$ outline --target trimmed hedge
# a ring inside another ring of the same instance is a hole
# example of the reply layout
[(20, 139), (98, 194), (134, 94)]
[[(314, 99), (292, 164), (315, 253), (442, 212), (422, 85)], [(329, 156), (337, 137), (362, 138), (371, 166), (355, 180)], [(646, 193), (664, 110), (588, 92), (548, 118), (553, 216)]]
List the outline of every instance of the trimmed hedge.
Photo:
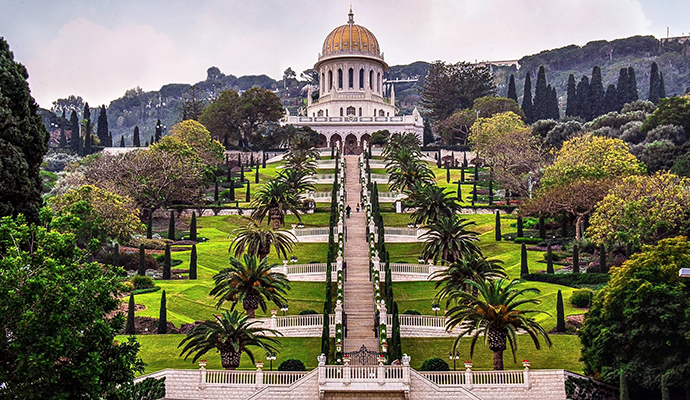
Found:
[(279, 365), (278, 370), (281, 371), (306, 371), (306, 368), (304, 364), (301, 360), (295, 359), (289, 359), (284, 361)]
[(568, 273), (564, 274), (527, 274), (522, 276), (522, 279), (527, 281), (542, 282), (561, 285), (576, 288), (592, 285), (602, 285), (608, 283), (610, 275), (603, 273), (574, 273)]
[(515, 243), (520, 244), (538, 244), (542, 242), (542, 239), (538, 237), (530, 238), (532, 237), (516, 237), (514, 240)]
[(158, 286), (155, 287), (143, 289), (136, 289), (131, 292), (132, 294), (136, 295), (146, 293), (150, 293), (155, 292), (160, 290), (162, 289)]

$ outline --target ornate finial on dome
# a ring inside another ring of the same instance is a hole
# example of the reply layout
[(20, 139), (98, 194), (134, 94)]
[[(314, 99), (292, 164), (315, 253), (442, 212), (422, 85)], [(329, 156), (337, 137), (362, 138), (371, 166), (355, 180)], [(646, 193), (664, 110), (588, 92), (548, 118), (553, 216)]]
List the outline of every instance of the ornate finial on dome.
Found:
[(354, 14), (352, 10), (352, 5), (350, 5), (350, 9), (348, 15), (348, 24), (354, 24)]

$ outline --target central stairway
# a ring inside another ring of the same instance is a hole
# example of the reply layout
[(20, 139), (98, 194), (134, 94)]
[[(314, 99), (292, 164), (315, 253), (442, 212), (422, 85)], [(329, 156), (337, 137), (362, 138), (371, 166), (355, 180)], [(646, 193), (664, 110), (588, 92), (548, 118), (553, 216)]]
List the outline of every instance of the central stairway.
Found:
[(361, 186), (359, 178), (358, 156), (345, 156), (345, 165), (346, 169), (345, 188), (347, 195), (346, 207), (350, 206), (352, 210), (351, 217), (344, 220), (347, 231), (347, 240), (344, 245), (344, 256), (347, 264), (346, 271), (346, 279), (344, 283), (344, 310), (347, 320), (347, 336), (344, 341), (344, 352), (350, 352), (359, 350), (363, 344), (370, 351), (379, 351), (378, 340), (375, 336), (374, 325), (375, 307), (373, 287), (369, 277), (369, 256), (368, 245), (366, 241), (366, 220), (364, 211), (356, 212), (357, 204), (360, 200)]

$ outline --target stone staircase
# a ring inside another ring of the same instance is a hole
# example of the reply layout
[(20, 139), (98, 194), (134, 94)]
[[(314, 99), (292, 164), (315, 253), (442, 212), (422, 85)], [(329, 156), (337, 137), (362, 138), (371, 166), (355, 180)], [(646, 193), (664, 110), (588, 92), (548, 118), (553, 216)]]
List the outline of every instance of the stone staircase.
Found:
[(344, 246), (344, 256), (347, 264), (346, 277), (344, 284), (344, 311), (347, 317), (347, 336), (344, 341), (344, 352), (358, 351), (363, 344), (371, 351), (379, 351), (378, 339), (375, 337), (374, 326), (375, 305), (373, 287), (369, 277), (369, 259), (368, 246), (366, 242), (366, 227), (365, 214), (362, 209), (358, 214), (356, 210), (356, 204), (360, 199), (361, 185), (359, 181), (358, 156), (345, 156), (346, 177), (345, 182), (345, 189), (347, 193), (347, 202), (352, 209), (351, 217), (344, 220), (347, 228), (347, 240)]

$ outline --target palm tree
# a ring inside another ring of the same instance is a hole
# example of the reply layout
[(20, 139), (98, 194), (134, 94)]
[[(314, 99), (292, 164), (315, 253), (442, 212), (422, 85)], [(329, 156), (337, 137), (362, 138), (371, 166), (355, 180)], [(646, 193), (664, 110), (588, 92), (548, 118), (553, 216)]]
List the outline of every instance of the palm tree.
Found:
[(426, 185), (431, 185), (435, 183), (433, 171), (423, 162), (419, 161), (419, 158), (406, 149), (402, 149), (399, 154), (401, 158), (391, 161), (386, 164), (387, 171), (389, 174), (389, 183), (391, 189), (411, 193), (417, 184)]
[(445, 192), (444, 188), (434, 185), (426, 185), (411, 194), (411, 199), (410, 206), (417, 208), (411, 215), (412, 220), (416, 224), (432, 223), (439, 220), (440, 217), (450, 218), (454, 216), (461, 208), (456, 201), (456, 197), (452, 196)]
[(440, 278), (435, 284), (435, 289), (440, 289), (436, 295), (435, 301), (439, 302), (446, 297), (446, 307), (450, 303), (451, 299), (457, 291), (463, 291), (467, 292), (473, 289), (476, 296), (476, 289), (469, 285), (467, 281), (481, 282), (485, 280), (503, 278), (507, 276), (502, 265), (503, 261), (494, 259), (489, 260), (482, 256), (470, 255), (461, 258), (457, 260), (445, 269), (434, 272), (429, 279), (432, 280)]
[(471, 334), (470, 351), (471, 358), (477, 341), (482, 334), (490, 350), (494, 352), (493, 362), (494, 370), (503, 370), (503, 351), (510, 345), (514, 361), (516, 363), (516, 352), (518, 345), (516, 335), (518, 331), (527, 333), (532, 339), (535, 345), (536, 349), (540, 349), (539, 335), (543, 337), (550, 348), (552, 343), (547, 333), (541, 325), (528, 315), (538, 313), (548, 313), (537, 310), (522, 310), (518, 307), (527, 304), (539, 305), (541, 301), (533, 298), (525, 299), (521, 297), (529, 293), (540, 293), (539, 289), (535, 288), (517, 289), (520, 280), (516, 279), (505, 285), (505, 279), (497, 279), (477, 282), (468, 280), (466, 283), (476, 289), (477, 294), (458, 290), (454, 295), (457, 305), (447, 311), (446, 329), (450, 330), (459, 325), (462, 329), (454, 343), (453, 350), (455, 351), (461, 338)]
[(297, 195), (310, 190), (314, 191), (314, 185), (311, 176), (313, 172), (308, 170), (291, 168), (286, 168), (279, 172), (277, 179), (278, 180), (285, 183), (290, 191)]
[(479, 240), (476, 232), (466, 229), (475, 223), (464, 218), (459, 218), (454, 216), (449, 218), (441, 217), (436, 221), (424, 227), (430, 230), (419, 237), (425, 242), (422, 254), (422, 259), (428, 259), (441, 260), (452, 264), (454, 262), (465, 256), (476, 255), (481, 257), (481, 252), (476, 243)]
[(267, 259), (260, 260), (255, 256), (245, 254), (241, 260), (234, 257), (230, 257), (230, 267), (224, 269), (214, 276), (215, 285), (210, 294), (219, 300), (215, 308), (219, 308), (227, 301), (232, 301), (232, 310), (240, 301), (249, 318), (254, 318), (256, 309), (260, 307), (265, 312), (267, 308), (266, 301), (271, 301), (280, 307), (286, 305), (287, 301), (284, 296), (290, 288), (288, 279), (284, 274), (270, 271), (278, 264), (269, 264)]
[(249, 218), (244, 218), (247, 220), (247, 224), (234, 230), (231, 234), (235, 236), (229, 250), (231, 253), (234, 249), (234, 257), (238, 257), (246, 251), (250, 256), (259, 256), (260, 260), (265, 259), (270, 252), (272, 246), (274, 247), (278, 256), (283, 255), (283, 259), (287, 258), (287, 253), (291, 252), (296, 239), (291, 232), (280, 230), (276, 231), (267, 228), (261, 227), (259, 223)]
[(318, 153), (313, 149), (309, 150), (290, 150), (284, 154), (283, 159), (285, 162), (285, 169), (289, 169), (304, 170), (309, 171), (313, 173), (316, 168), (316, 164), (315, 160), (319, 157)]
[(421, 143), (416, 135), (412, 133), (404, 132), (406, 133), (395, 133), (389, 137), (385, 146), (382, 154), (386, 159), (393, 158), (393, 155), (402, 149), (410, 149), (415, 150), (421, 154)]
[(292, 192), (286, 183), (278, 179), (274, 179), (269, 181), (257, 191), (251, 204), (254, 209), (250, 217), (257, 221), (261, 221), (267, 214), (269, 217), (269, 223), (273, 223), (273, 229), (277, 231), (284, 222), (285, 215), (288, 210), (297, 216), (298, 220), (302, 221), (299, 212), (299, 200), (296, 194)]
[(220, 353), (222, 366), (226, 369), (233, 370), (239, 366), (242, 354), (246, 352), (253, 364), (254, 356), (247, 346), (256, 346), (266, 351), (275, 352), (280, 343), (275, 338), (267, 337), (267, 333), (276, 336), (281, 334), (276, 330), (254, 327), (260, 321), (249, 321), (248, 317), (238, 311), (223, 311), (220, 316), (215, 316), (215, 320), (207, 320), (194, 327), (180, 343), (177, 348), (185, 345), (180, 355), (184, 355), (186, 359), (194, 353), (193, 363), (210, 350), (217, 349)]

